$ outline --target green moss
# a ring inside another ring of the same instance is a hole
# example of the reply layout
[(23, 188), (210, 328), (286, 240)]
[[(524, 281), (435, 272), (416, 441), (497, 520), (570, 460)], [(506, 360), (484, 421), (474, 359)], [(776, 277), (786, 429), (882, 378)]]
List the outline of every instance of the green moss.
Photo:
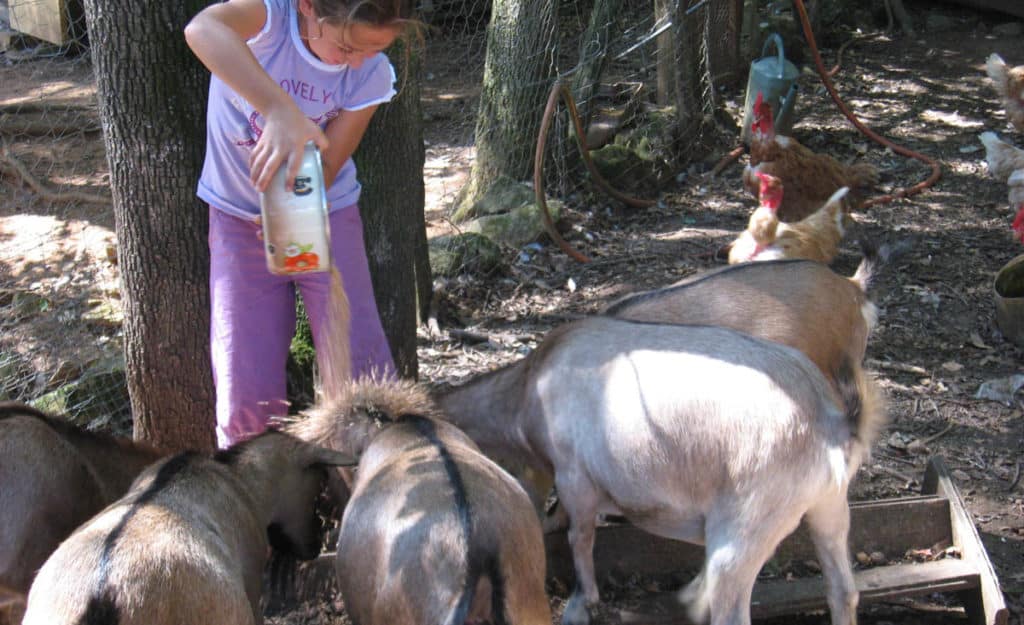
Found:
[(315, 397), (314, 386), (316, 366), (316, 354), (310, 325), (301, 296), (296, 300), (296, 330), (291, 342), (286, 366), (287, 386), (287, 395), (293, 409), (301, 409), (312, 405)]

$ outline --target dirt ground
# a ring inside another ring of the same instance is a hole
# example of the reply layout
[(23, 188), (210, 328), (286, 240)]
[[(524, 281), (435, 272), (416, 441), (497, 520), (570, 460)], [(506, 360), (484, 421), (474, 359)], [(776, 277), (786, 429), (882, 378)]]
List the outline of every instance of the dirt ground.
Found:
[[(868, 363), (887, 394), (891, 421), (856, 480), (852, 496), (860, 501), (917, 494), (928, 455), (945, 457), (999, 576), (1014, 624), (1024, 622), (1024, 486), (1020, 483), (1024, 438), (1024, 402), (1015, 394), (1007, 403), (975, 398), (983, 383), (1022, 373), (1023, 351), (1003, 337), (995, 323), (991, 283), (997, 269), (1024, 250), (1012, 235), (1005, 185), (989, 178), (978, 134), (989, 129), (1023, 147), (1024, 136), (1013, 133), (983, 71), (984, 60), (993, 50), (1014, 64), (1024, 63), (1021, 35), (1000, 35), (992, 29), (1010, 19), (945, 5), (913, 13), (922, 28), (915, 37), (882, 34), (860, 40), (846, 50), (836, 80), (838, 91), (863, 122), (882, 136), (940, 161), (942, 178), (922, 194), (872, 207), (855, 217), (857, 223), (834, 266), (838, 272), (851, 275), (859, 259), (856, 238), (911, 242), (911, 248), (878, 276), (871, 293), (880, 310), (880, 322), (868, 345)], [(689, 163), (655, 208), (628, 210), (610, 200), (588, 207), (570, 207), (560, 225), (570, 243), (595, 259), (586, 265), (572, 260), (546, 240), (537, 249), (511, 252), (507, 270), (498, 276), (462, 276), (441, 285), (441, 334), (420, 330), (420, 378), (431, 384), (456, 382), (521, 357), (554, 325), (597, 310), (627, 292), (660, 286), (719, 264), (711, 253), (743, 229), (753, 202), (739, 185), (743, 159), (713, 179), (705, 173), (734, 145), (724, 144), (699, 162)], [(116, 267), (109, 258), (113, 237), (109, 206), (67, 201), (55, 209), (9, 172), (0, 178), (0, 272), (5, 290), (41, 282), (55, 287), (48, 291), (53, 307), (79, 314), (98, 300), (116, 301)], [(472, 115), (478, 91), (459, 63), (429, 62), (430, 74), (425, 82), (427, 219), (431, 235), (452, 230), (446, 211), (471, 162)], [(846, 161), (861, 159), (877, 164), (882, 172), (882, 193), (907, 188), (929, 177), (930, 167), (873, 144), (847, 123), (812, 73), (804, 73), (794, 136), (806, 145)], [(10, 147), (20, 156), (31, 150), (46, 152), (46, 168), (33, 173), (52, 182), (71, 180), (89, 192), (102, 193), (108, 177), (98, 132), (45, 144), (28, 139)], [(81, 60), (59, 64), (65, 74), (49, 73), (44, 82), (28, 61), (3, 66), (0, 100), (5, 104), (37, 98), (88, 100), (91, 77), (88, 63)], [(935, 614), (948, 601), (936, 596), (929, 601), (862, 608), (862, 623), (948, 622), (964, 618), (955, 606)], [(316, 604), (269, 620), (273, 623), (344, 623), (347, 619), (335, 604)], [(69, 324), (32, 317), (58, 327), (21, 328), (21, 342), (35, 340), (40, 350)], [(724, 92), (726, 107), (738, 120), (743, 93)], [(553, 587), (556, 618), (566, 589)], [(610, 601), (630, 593), (606, 588)], [(835, 62), (835, 49), (825, 51), (827, 66)], [(466, 331), (458, 338), (446, 332), (454, 327)], [(828, 618), (817, 614), (807, 622), (823, 622)], [(88, 344), (97, 343), (94, 326)]]

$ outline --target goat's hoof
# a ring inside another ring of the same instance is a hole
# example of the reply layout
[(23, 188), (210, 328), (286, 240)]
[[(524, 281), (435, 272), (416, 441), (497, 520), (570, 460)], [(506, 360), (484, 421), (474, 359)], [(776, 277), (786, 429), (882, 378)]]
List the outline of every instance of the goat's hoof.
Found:
[(590, 625), (590, 616), (583, 593), (575, 592), (570, 597), (566, 604), (561, 621), (561, 625)]

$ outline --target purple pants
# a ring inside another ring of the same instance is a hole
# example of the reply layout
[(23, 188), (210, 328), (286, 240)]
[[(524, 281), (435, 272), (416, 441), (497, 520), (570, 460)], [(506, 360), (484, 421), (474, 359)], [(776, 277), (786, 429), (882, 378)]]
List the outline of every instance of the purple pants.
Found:
[[(265, 429), (270, 416), (288, 414), (286, 394), (286, 364), (296, 324), (296, 286), (300, 290), (309, 319), (315, 344), (324, 324), (329, 282), (329, 272), (279, 276), (268, 271), (258, 224), (231, 215), (211, 206), (209, 214), (211, 317), (211, 353), (216, 395), (216, 432), (219, 447), (223, 448)], [(342, 276), (351, 311), (350, 349), (353, 376), (375, 372), (393, 376), (395, 370), (389, 346), (380, 321), (371, 282), (358, 207), (354, 205), (330, 213), (331, 255)]]

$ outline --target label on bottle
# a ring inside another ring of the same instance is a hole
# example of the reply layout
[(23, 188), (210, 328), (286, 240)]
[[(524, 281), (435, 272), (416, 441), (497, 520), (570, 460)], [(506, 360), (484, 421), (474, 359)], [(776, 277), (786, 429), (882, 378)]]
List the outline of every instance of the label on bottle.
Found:
[(306, 145), (301, 165), (291, 191), (286, 191), (284, 182), (286, 165), (282, 163), (266, 191), (260, 194), (263, 235), (268, 269), (274, 274), (290, 274), (327, 271), (330, 267), (329, 227), (326, 194), (320, 153), (314, 143), (310, 142)]

